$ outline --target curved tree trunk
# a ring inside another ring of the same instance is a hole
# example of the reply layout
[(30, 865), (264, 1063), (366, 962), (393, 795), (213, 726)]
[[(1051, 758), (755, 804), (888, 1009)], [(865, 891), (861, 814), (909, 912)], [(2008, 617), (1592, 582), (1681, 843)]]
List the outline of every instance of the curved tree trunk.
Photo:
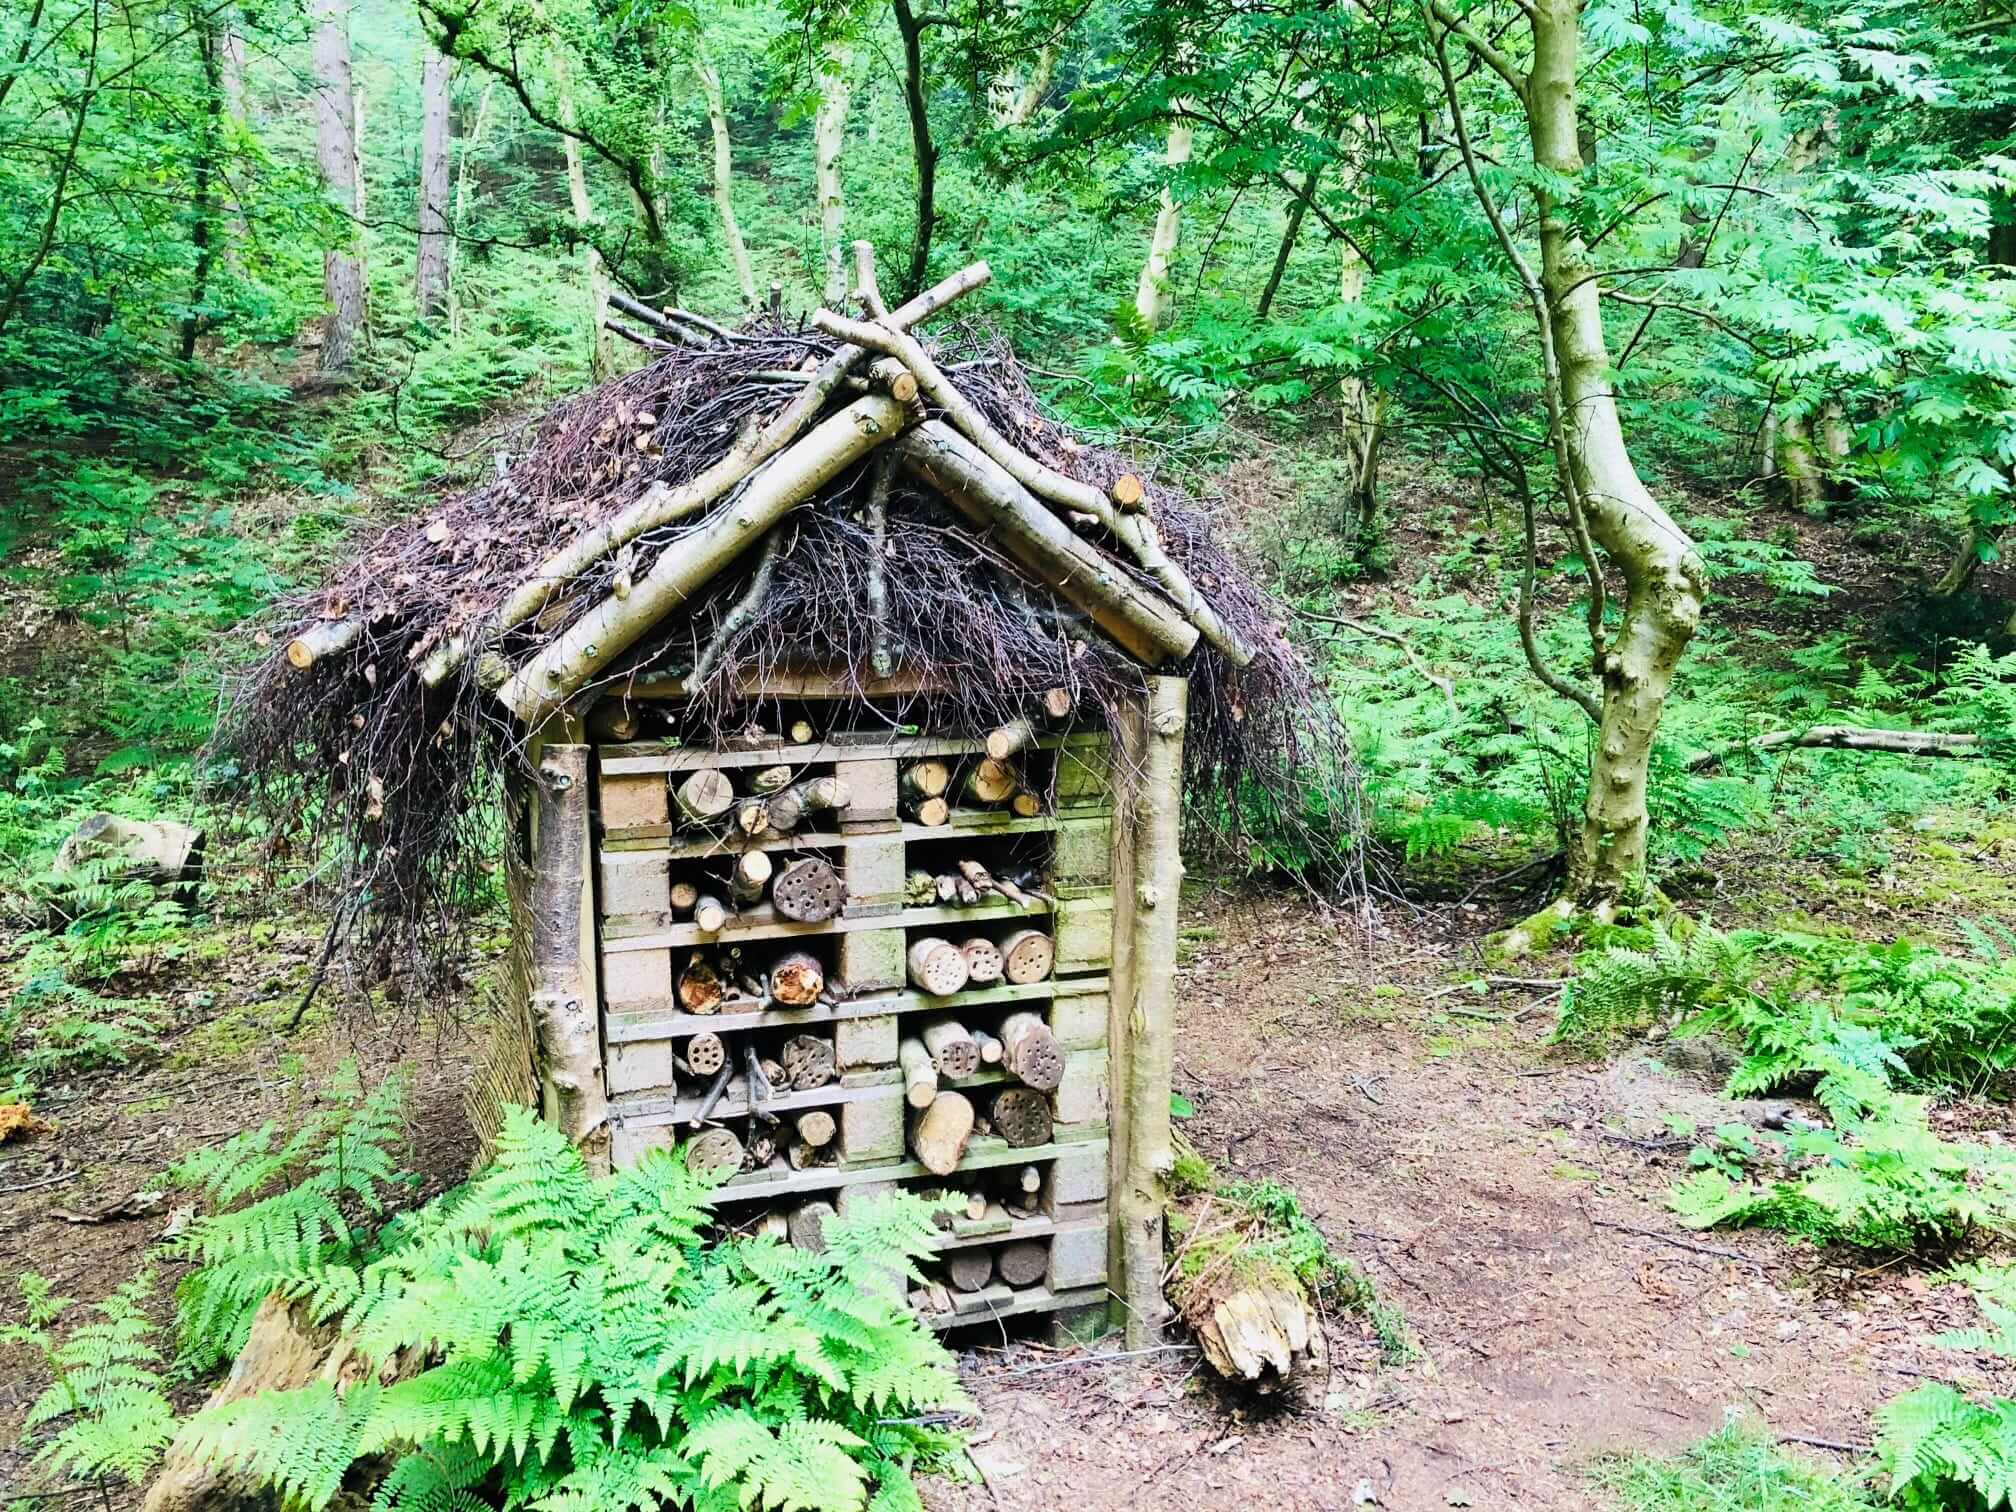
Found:
[(842, 174), (842, 160), (850, 92), (851, 49), (843, 42), (830, 42), (823, 51), (819, 83), (820, 101), (814, 120), (815, 185), (820, 213), (822, 254), (824, 266), (823, 301), (827, 308), (840, 311), (847, 295)]
[(324, 297), (327, 308), (319, 366), (327, 374), (347, 374), (352, 367), (365, 332), (365, 272), (357, 213), (361, 182), (356, 134), (357, 114), (351, 67), (348, 0), (310, 0), (317, 137), (317, 161), (326, 194), (352, 222), (343, 244), (324, 251)]
[[(1379, 461), (1385, 426), (1385, 397), (1354, 373), (1345, 377), (1340, 386), (1341, 445), (1349, 470), (1345, 503), (1349, 512), (1347, 526), (1355, 554), (1362, 560), (1368, 554), (1378, 535), (1377, 486)], [(1365, 263), (1348, 240), (1340, 242), (1339, 301), (1346, 306), (1362, 303), (1366, 272)]]
[(421, 320), (432, 320), (446, 312), (449, 302), (449, 164), (451, 147), (450, 66), (447, 59), (429, 45), (422, 62), (422, 131), (419, 188), (419, 237), (416, 267), (416, 308)]
[[(1142, 326), (1152, 331), (1162, 324), (1167, 314), (1170, 270), (1180, 237), (1181, 209), (1167, 185), (1162, 190), (1148, 254), (1137, 283), (1135, 309)], [(1187, 163), (1192, 153), (1192, 128), (1179, 117), (1170, 122), (1164, 158), (1165, 166), (1174, 169)], [(1180, 110), (1185, 102), (1177, 101), (1174, 106)]]
[(696, 69), (706, 102), (713, 142), (713, 192), (730, 258), (745, 307), (753, 308), (759, 299), (750, 257), (737, 218), (732, 199), (732, 149), (723, 89), (718, 71), (702, 49), (696, 58)]
[(1025, 125), (1033, 117), (1049, 88), (1054, 72), (1058, 47), (1054, 41), (1040, 47), (1029, 77), (1019, 83), (1012, 71), (999, 75), (990, 83), (989, 106), (994, 125), (999, 129)]
[(892, 0), (892, 10), (904, 47), (904, 97), (912, 135), (914, 163), (917, 177), (915, 231), (908, 270), (900, 291), (903, 300), (912, 297), (925, 286), (931, 242), (935, 226), (935, 175), (939, 153), (931, 135), (924, 82), (920, 40), (927, 21), (914, 15), (907, 0)]
[[(1602, 913), (1636, 899), (1645, 891), (1648, 837), (1647, 781), (1650, 752), (1677, 665), (1700, 619), (1706, 581), (1692, 541), (1643, 485), (1627, 452), (1613, 389), (1599, 305), (1599, 287), (1574, 226), (1572, 207), (1540, 191), (1541, 284), (1558, 373), (1560, 416), (1571, 488), (1590, 534), (1623, 575), (1627, 591), (1623, 619), (1614, 644), (1598, 647), (1603, 709), (1582, 824), (1570, 847), (1566, 901)], [(1534, 59), (1524, 93), (1535, 164), (1571, 183), (1583, 172), (1576, 88), (1579, 0), (1536, 0), (1531, 13)]]

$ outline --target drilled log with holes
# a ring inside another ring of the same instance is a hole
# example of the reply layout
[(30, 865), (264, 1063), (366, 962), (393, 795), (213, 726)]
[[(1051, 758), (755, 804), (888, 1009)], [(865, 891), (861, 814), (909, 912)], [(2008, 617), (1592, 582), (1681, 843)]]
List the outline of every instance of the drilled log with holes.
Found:
[(686, 1042), (683, 1057), (689, 1071), (697, 1078), (712, 1078), (725, 1062), (725, 1050), (719, 1035), (709, 1032), (694, 1035)]
[(1064, 1068), (1064, 1054), (1053, 1033), (1040, 1015), (1029, 1010), (1010, 1014), (1000, 1025), (999, 1036), (1003, 1048), (1002, 1065), (1009, 1073), (1027, 1086), (1043, 1092), (1054, 1091), (1061, 1081)]
[(1033, 984), (1048, 979), (1055, 961), (1055, 944), (1050, 936), (1034, 929), (1022, 929), (1011, 933), (1000, 943), (1004, 977), (1008, 982), (1019, 985)]
[(969, 974), (965, 957), (956, 946), (941, 938), (926, 936), (913, 941), (907, 952), (907, 964), (910, 981), (922, 992), (941, 996), (958, 992), (966, 986)]
[(1013, 1147), (1028, 1148), (1047, 1143), (1052, 1136), (1053, 1116), (1049, 1100), (1044, 1094), (1026, 1086), (1004, 1088), (993, 1099), (989, 1115), (994, 1131)]
[(959, 948), (966, 961), (970, 984), (983, 986), (994, 984), (1002, 979), (1003, 962), (1000, 951), (993, 942), (983, 937), (976, 936), (959, 941)]
[(800, 922), (822, 922), (838, 915), (845, 903), (845, 887), (831, 864), (821, 857), (802, 858), (786, 866), (771, 883), (771, 898), (777, 913), (782, 917)]
[(781, 1049), (779, 1059), (785, 1076), (795, 1091), (812, 1091), (831, 1082), (835, 1072), (835, 1054), (832, 1040), (801, 1033), (786, 1040)]
[(925, 1022), (919, 1034), (941, 1078), (958, 1079), (973, 1075), (979, 1068), (979, 1049), (973, 1038), (961, 1024), (949, 1017)]

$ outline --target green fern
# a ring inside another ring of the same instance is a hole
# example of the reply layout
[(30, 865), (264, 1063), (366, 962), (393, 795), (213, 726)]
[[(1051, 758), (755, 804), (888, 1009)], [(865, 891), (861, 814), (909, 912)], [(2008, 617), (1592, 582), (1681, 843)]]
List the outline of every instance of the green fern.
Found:
[[(354, 1463), (393, 1453), (401, 1459), (375, 1506), (445, 1512), (500, 1505), (602, 1512), (662, 1507), (833, 1512), (916, 1507), (908, 1472), (949, 1452), (949, 1436), (906, 1420), (966, 1402), (949, 1356), (903, 1305), (900, 1281), (928, 1251), (935, 1230), (924, 1204), (892, 1193), (828, 1222), (824, 1254), (787, 1248), (768, 1238), (703, 1243), (711, 1186), (662, 1151), (613, 1176), (594, 1179), (562, 1136), (524, 1109), (509, 1110), (494, 1165), (467, 1187), (384, 1224), (362, 1259), (332, 1261), (326, 1248), (274, 1246), (272, 1286), (340, 1325), (369, 1361), (430, 1361), (410, 1379), (370, 1380), (341, 1397), (324, 1384), (206, 1410), (191, 1421), (185, 1441), (315, 1510), (330, 1504)], [(250, 1142), (236, 1159), (218, 1159), (211, 1178), (235, 1183), (241, 1164), (276, 1161), (286, 1152)], [(316, 1156), (309, 1181), (328, 1177), (328, 1162)]]
[(49, 1331), (69, 1308), (71, 1299), (54, 1297), (47, 1281), (31, 1272), (20, 1279), (28, 1325), (0, 1328), (0, 1343), (27, 1345), (41, 1353), (54, 1379), (29, 1408), (22, 1423), (25, 1436), (52, 1424), (62, 1424), (37, 1453), (37, 1463), (79, 1480), (117, 1479), (135, 1483), (147, 1474), (174, 1433), (175, 1419), (158, 1370), (160, 1356), (151, 1344), (152, 1326), (143, 1309), (154, 1287), (152, 1271), (144, 1271), (92, 1308), (98, 1319), (75, 1326), (59, 1344)]
[[(1878, 1411), (1877, 1451), (1894, 1500), (1912, 1512), (1944, 1512), (1957, 1507), (1994, 1509), (2016, 1504), (2016, 1402), (2005, 1398), (1978, 1400), (1943, 1382), (1932, 1382), (1905, 1393)], [(2016, 1273), (2003, 1267), (1998, 1274), (1976, 1272), (1977, 1297), (1991, 1328), (1964, 1330), (1935, 1337), (1935, 1344), (2016, 1360), (2016, 1311), (1995, 1298), (2010, 1294)]]
[(1558, 1042), (1596, 1044), (1628, 1029), (1645, 1027), (1661, 1018), (1697, 1012), (1708, 1005), (1749, 995), (1754, 971), (1752, 946), (1757, 937), (1744, 931), (1724, 936), (1705, 923), (1680, 934), (1657, 920), (1649, 926), (1649, 943), (1644, 951), (1612, 947), (1585, 954), (1565, 997), (1553, 1038)]
[(172, 1243), (171, 1254), (196, 1266), (178, 1287), (179, 1364), (197, 1375), (232, 1359), (243, 1344), (258, 1305), (276, 1290), (324, 1317), (353, 1301), (354, 1273), (348, 1268), (369, 1251), (373, 1220), (385, 1214), (393, 1190), (406, 1184), (391, 1154), (404, 1138), (400, 1112), (406, 1084), (397, 1073), (364, 1095), (354, 1063), (345, 1063), (327, 1092), (328, 1107), (312, 1112), (285, 1138), (273, 1121), (182, 1160), (169, 1171), (173, 1182), (199, 1190), (218, 1210), (192, 1221)]

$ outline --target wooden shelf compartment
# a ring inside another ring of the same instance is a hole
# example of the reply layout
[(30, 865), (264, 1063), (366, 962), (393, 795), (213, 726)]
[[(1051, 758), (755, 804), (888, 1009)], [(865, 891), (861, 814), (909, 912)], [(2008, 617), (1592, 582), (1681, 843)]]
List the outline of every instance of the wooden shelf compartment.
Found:
[(709, 934), (690, 922), (665, 924), (650, 916), (615, 916), (602, 921), (602, 946), (605, 954), (769, 938), (801, 938), (856, 931), (918, 927), (972, 922), (979, 923), (1051, 914), (1053, 905), (1040, 899), (1021, 904), (998, 898), (970, 907), (920, 907), (873, 915), (842, 914), (824, 921), (807, 923), (780, 918), (769, 904), (756, 905), (730, 917), (720, 931)]
[(1029, 1218), (1011, 1220), (1008, 1228), (992, 1232), (964, 1235), (947, 1233), (933, 1242), (932, 1249), (939, 1252), (990, 1244), (1004, 1244), (1019, 1240), (1090, 1231), (1106, 1227), (1109, 1220), (1104, 1216), (1059, 1223), (1050, 1217), (1039, 1214)]
[[(983, 740), (927, 736), (885, 737), (876, 732), (864, 732), (861, 740), (825, 740), (804, 744), (782, 744), (764, 749), (723, 751), (694, 747), (666, 747), (653, 742), (601, 746), (596, 749), (600, 772), (611, 776), (681, 772), (707, 767), (723, 769), (885, 759), (907, 760), (943, 756), (971, 756), (984, 754)], [(1105, 739), (1104, 735), (1090, 732), (1038, 737), (1031, 749), (1054, 750), (1070, 745), (1095, 744)]]
[[(951, 838), (1053, 832), (1059, 827), (1060, 815), (1047, 814), (1026, 818), (998, 809), (958, 809), (945, 826), (930, 826), (905, 821), (880, 831), (835, 832), (823, 830), (751, 839), (734, 834), (698, 834), (666, 824), (607, 828), (600, 843), (604, 854), (677, 861), (732, 856), (748, 850), (778, 851), (835, 849), (855, 842), (900, 839), (908, 843)], [(1061, 815), (1065, 820), (1099, 817), (1091, 809), (1073, 808)]]
[[(675, 1123), (687, 1123), (696, 1118), (706, 1095), (704, 1090), (667, 1097), (662, 1091), (621, 1094), (611, 1099), (611, 1117), (628, 1127), (658, 1127)], [(902, 1096), (901, 1083), (893, 1079), (869, 1086), (844, 1087), (836, 1080), (818, 1088), (774, 1095), (763, 1105), (766, 1111), (787, 1112)], [(748, 1116), (755, 1111), (748, 1102), (745, 1078), (734, 1076), (707, 1121), (716, 1122)]]
[[(1030, 984), (1006, 984), (941, 996), (912, 991), (887, 992), (860, 996), (831, 1006), (816, 1004), (806, 1008), (773, 1008), (702, 1015), (673, 1012), (605, 1016), (604, 1039), (611, 1044), (676, 1038), (703, 1032), (720, 1033), (755, 1028), (815, 1026), (845, 1020), (926, 1011), (946, 1013), (1021, 1002), (1048, 1001), (1056, 996), (1058, 984), (1052, 979)], [(1105, 990), (1107, 978), (1073, 979), (1069, 985), (1073, 993)]]
[(922, 1321), (936, 1331), (988, 1324), (1007, 1317), (1061, 1310), (1068, 1308), (1101, 1304), (1108, 1300), (1108, 1288), (1103, 1283), (1056, 1292), (1041, 1284), (1015, 1290), (1013, 1302), (984, 1305), (965, 1312), (922, 1314)]
[[(758, 1201), (774, 1196), (833, 1189), (864, 1182), (887, 1182), (936, 1175), (916, 1160), (852, 1167), (827, 1167), (788, 1172), (752, 1171), (731, 1178), (715, 1192), (716, 1203)], [(1097, 1150), (1103, 1158), (1107, 1149), (1106, 1125), (1100, 1124), (1094, 1137), (1017, 1148), (995, 1135), (971, 1139), (962, 1161), (951, 1175), (1011, 1165), (1043, 1163), (1078, 1151)]]

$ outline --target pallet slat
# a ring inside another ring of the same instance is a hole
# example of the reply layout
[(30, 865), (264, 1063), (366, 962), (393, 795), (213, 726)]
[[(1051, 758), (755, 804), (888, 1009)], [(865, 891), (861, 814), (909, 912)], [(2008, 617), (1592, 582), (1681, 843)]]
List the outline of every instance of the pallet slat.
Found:
[[(598, 747), (600, 770), (607, 775), (689, 771), (701, 767), (731, 768), (892, 758), (900, 760), (934, 756), (984, 755), (984, 741), (949, 737), (916, 736), (869, 740), (858, 743), (825, 741), (799, 745), (785, 744), (758, 750), (719, 751), (697, 748), (667, 748), (644, 744)], [(1035, 742), (1035, 749), (1055, 750), (1068, 745), (1096, 744), (1105, 738), (1096, 734), (1046, 735)]]
[(760, 904), (730, 917), (719, 932), (708, 934), (691, 923), (664, 925), (653, 919), (617, 916), (604, 920), (602, 935), (604, 954), (610, 954), (743, 940), (823, 936), (854, 931), (985, 922), (1051, 914), (1052, 904), (1039, 899), (1026, 904), (996, 898), (971, 907), (931, 907), (860, 916), (844, 913), (823, 922), (806, 923), (780, 918), (769, 904)]

